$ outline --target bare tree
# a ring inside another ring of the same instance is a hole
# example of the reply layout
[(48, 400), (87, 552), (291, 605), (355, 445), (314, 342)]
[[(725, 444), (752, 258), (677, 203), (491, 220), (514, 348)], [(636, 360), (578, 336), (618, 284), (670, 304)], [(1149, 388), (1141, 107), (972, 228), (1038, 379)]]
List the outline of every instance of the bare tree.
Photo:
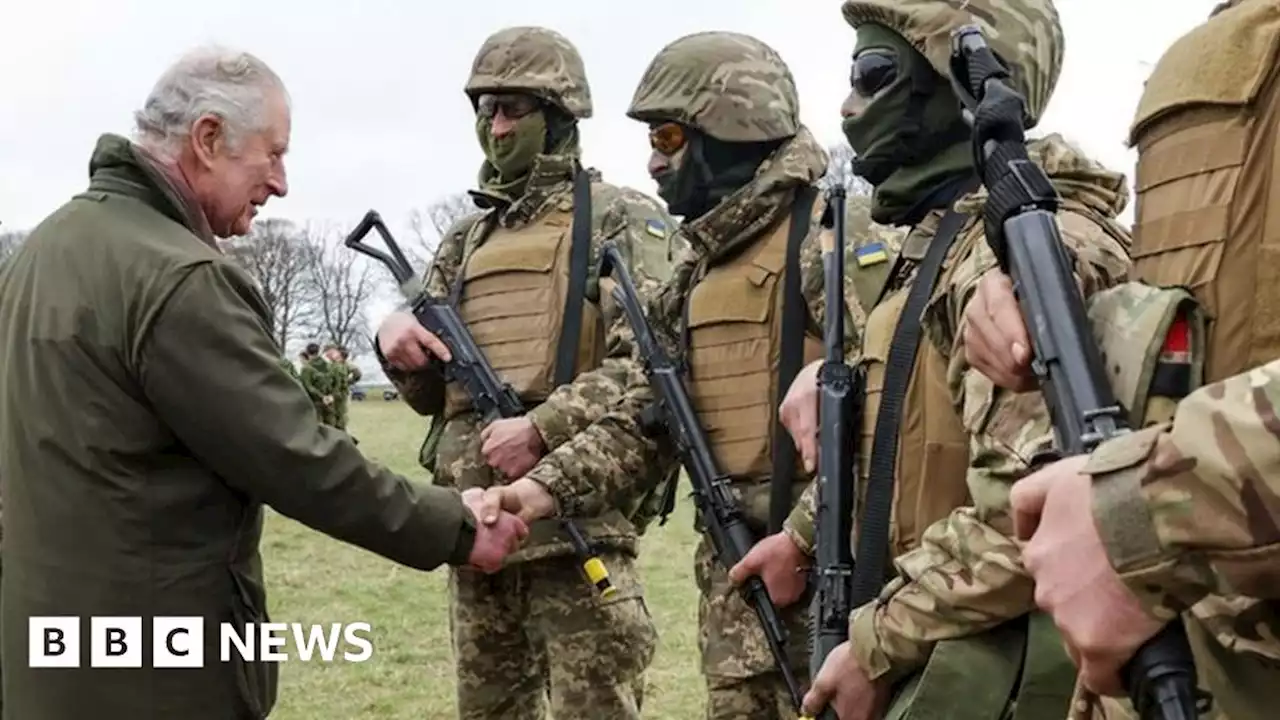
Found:
[(311, 249), (303, 232), (293, 222), (283, 219), (269, 219), (255, 222), (249, 234), (226, 243), (224, 247), (227, 254), (234, 259), (256, 279), (271, 314), (271, 332), (282, 348), (295, 338), (301, 318), (306, 314), (311, 288), (308, 281)]
[(4, 262), (11, 255), (18, 251), (18, 247), (23, 241), (27, 239), (27, 231), (23, 230), (7, 230), (0, 233), (0, 262)]
[(354, 358), (371, 350), (369, 335), (369, 320), (366, 314), (368, 303), (374, 298), (380, 287), (378, 271), (363, 256), (344, 247), (339, 240), (333, 239), (336, 234), (310, 226), (304, 233), (306, 247), (306, 284), (308, 288), (309, 307), (303, 323), (312, 338), (321, 343), (334, 343), (346, 346)]
[(853, 164), (856, 155), (850, 145), (846, 143), (841, 143), (827, 148), (830, 158), (827, 171), (819, 183), (824, 190), (836, 185), (843, 185), (846, 189), (847, 196), (851, 198), (855, 196), (870, 196), (872, 192), (872, 186), (854, 173)]
[(434, 256), (442, 238), (455, 223), (478, 210), (470, 195), (464, 192), (445, 196), (428, 205), (425, 210), (415, 209), (410, 213), (409, 223), (415, 242), (404, 248), (405, 253), (414, 263), (419, 272), (425, 274), (428, 265)]
[[(866, 244), (859, 241), (869, 235), (875, 235), (877, 239), (896, 247), (906, 233), (898, 228), (889, 227), (875, 223), (871, 216), (873, 187), (853, 172), (853, 162), (856, 156), (850, 145), (843, 143), (828, 147), (830, 158), (827, 172), (819, 183), (825, 189), (842, 184), (846, 189), (846, 233), (861, 245)], [(846, 253), (846, 261), (851, 268), (856, 259), (852, 253)]]

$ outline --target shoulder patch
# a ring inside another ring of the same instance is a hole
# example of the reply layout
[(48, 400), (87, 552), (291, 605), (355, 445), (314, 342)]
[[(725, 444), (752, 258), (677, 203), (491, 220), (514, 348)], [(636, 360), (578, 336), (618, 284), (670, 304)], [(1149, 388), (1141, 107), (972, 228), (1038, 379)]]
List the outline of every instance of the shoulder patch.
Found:
[(855, 259), (859, 267), (867, 267), (876, 265), (888, 261), (888, 253), (883, 243), (877, 241), (855, 249), (854, 254)]
[(666, 224), (660, 220), (654, 219), (648, 219), (645, 224), (645, 231), (650, 235), (659, 238), (667, 238)]

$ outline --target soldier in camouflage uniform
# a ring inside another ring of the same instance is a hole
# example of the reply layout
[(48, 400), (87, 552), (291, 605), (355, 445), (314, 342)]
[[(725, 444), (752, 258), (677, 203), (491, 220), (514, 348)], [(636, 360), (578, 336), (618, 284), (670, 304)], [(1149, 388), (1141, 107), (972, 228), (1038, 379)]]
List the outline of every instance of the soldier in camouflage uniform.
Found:
[(359, 381), (362, 376), (359, 368), (349, 362), (349, 355), (346, 348), (335, 344), (326, 348), (325, 354), (328, 361), (331, 378), (331, 389), (334, 400), (333, 407), (334, 426), (345, 431), (348, 424), (348, 408), (352, 386)]
[[(1136, 281), (1099, 295), (1089, 308), (1119, 397), (1137, 431), (1101, 444), (1090, 456), (1066, 459), (1019, 483), (1015, 493), (1026, 566), (1038, 582), (1037, 599), (1052, 614), (1079, 658), (1084, 684), (1107, 695), (1121, 695), (1118, 671), (1138, 647), (1169, 621), (1182, 623), (1194, 653), (1201, 686), (1214, 696), (1213, 720), (1254, 720), (1275, 717), (1280, 701), (1280, 584), (1276, 551), (1280, 533), (1280, 483), (1277, 479), (1276, 405), (1280, 397), (1280, 283), (1276, 283), (1274, 204), (1275, 145), (1280, 123), (1280, 64), (1274, 41), (1280, 30), (1280, 6), (1266, 0), (1230, 0), (1168, 49), (1146, 82), (1129, 137), (1139, 154), (1134, 253)], [(1024, 358), (999, 357), (1025, 330), (1007, 282), (989, 284), (970, 302), (971, 329), (965, 348), (996, 383), (1017, 388), (1029, 372)], [(1130, 718), (1129, 708), (1084, 697), (1075, 717)], [(1168, 372), (1175, 360), (1182, 372)]]
[(304, 352), (302, 366), (299, 372), (300, 381), (310, 397), (322, 424), (331, 426), (335, 425), (334, 411), (333, 380), (329, 364), (325, 357), (320, 354), (320, 346), (316, 343), (309, 343)]
[[(885, 568), (891, 577), (876, 600), (854, 610), (850, 619), (850, 639), (828, 658), (804, 704), (810, 713), (829, 703), (846, 720), (919, 713), (958, 718), (1011, 716), (1062, 720), (1069, 706), (1075, 674), (1049, 618), (1034, 613), (1033, 584), (1020, 566), (1009, 510), (1009, 487), (1029, 470), (1029, 460), (1052, 444), (1048, 413), (1039, 394), (1020, 395), (998, 389), (965, 361), (960, 335), (963, 309), (979, 280), (996, 262), (984, 238), (982, 214), (986, 193), (973, 172), (970, 133), (950, 84), (950, 32), (975, 21), (1011, 72), (1034, 122), (1040, 118), (1057, 82), (1062, 58), (1062, 35), (1057, 13), (1050, 0), (847, 0), (843, 16), (857, 31), (849, 97), (842, 108), (845, 134), (856, 152), (855, 171), (874, 186), (872, 219), (909, 230), (883, 296), (867, 318), (859, 359), (868, 377), (861, 429), (856, 535), (861, 536), (872, 515), (887, 520), (888, 538), (866, 538), (895, 560)], [(1116, 218), (1128, 199), (1123, 177), (1086, 158), (1055, 133), (1028, 143), (1029, 154), (1048, 174), (1063, 200), (1058, 216), (1064, 240), (1073, 252), (1074, 273), (1087, 297), (1125, 278), (1129, 237)], [(794, 597), (800, 579), (786, 570), (811, 563), (814, 538), (814, 491), (811, 486), (779, 534), (760, 542), (733, 575), (761, 574), (774, 594)], [(817, 414), (816, 362), (798, 378), (783, 406), (783, 418), (799, 447), (812, 446)]]
[[(611, 185), (581, 163), (578, 121), (592, 116), (592, 103), (582, 60), (570, 41), (548, 29), (520, 27), (502, 30), (484, 41), (465, 89), (476, 111), (476, 129), (485, 158), (473, 198), (481, 210), (447, 230), (426, 279), (426, 289), (439, 297), (451, 297), (492, 365), (527, 405), (527, 415), (482, 425), (462, 387), (444, 384), (430, 356), (440, 357), (438, 342), (406, 313), (395, 313), (381, 326), (376, 350), (388, 376), (415, 410), (434, 419), (423, 458), (438, 483), (464, 488), (485, 487), (522, 476), (548, 450), (564, 444), (612, 404), (618, 394), (606, 352), (629, 352), (630, 336), (623, 315), (593, 277), (604, 242), (619, 247), (645, 295), (670, 275), (673, 221), (653, 199), (631, 189)], [(493, 577), (463, 569), (451, 574), (450, 600), (459, 712), (463, 720), (542, 718), (545, 693), (555, 718), (639, 718), (644, 674), (656, 649), (656, 630), (647, 609), (635, 561), (644, 520), (636, 505), (614, 503), (575, 519), (609, 570), (617, 595), (603, 600), (587, 583), (558, 523), (535, 523), (524, 547), (508, 559), (508, 568)], [(566, 299), (581, 303), (581, 331), (568, 348), (577, 352), (563, 367), (557, 358), (566, 316)], [(572, 291), (575, 247), (589, 260), (581, 296)], [(594, 467), (578, 466), (578, 479), (593, 484)], [(575, 198), (589, 193), (589, 208)], [(569, 370), (567, 382), (555, 377)]]
[[(820, 356), (824, 317), (820, 234), (826, 230), (825, 200), (815, 189), (829, 158), (800, 119), (792, 73), (776, 52), (758, 39), (730, 32), (696, 33), (672, 42), (654, 58), (638, 85), (628, 115), (649, 125), (652, 153), (649, 168), (670, 210), (684, 219), (681, 231), (693, 251), (678, 264), (671, 279), (645, 306), (656, 338), (687, 367), (690, 395), (720, 468), (733, 478), (732, 490), (756, 534), (767, 533), (772, 482), (781, 482), (790, 500), (775, 515), (784, 516), (809, 479), (808, 470), (779, 451), (790, 449), (785, 436), (775, 437), (775, 415), (787, 345), (798, 350), (795, 367)], [(705, 534), (695, 552), (701, 668), (707, 687), (707, 718), (794, 718), (794, 706), (753, 612), (733, 589)], [(588, 511), (614, 498), (643, 495), (647, 486), (638, 480), (648, 448), (638, 416), (653, 399), (639, 356), (628, 359), (625, 392), (610, 413), (547, 457), (512, 489), (529, 488), (554, 495), (562, 512)], [(783, 615), (789, 631), (788, 664), (803, 683), (807, 673), (805, 608), (796, 604)], [(846, 347), (852, 347), (857, 324), (846, 316)], [(584, 483), (579, 467), (608, 468)], [(859, 292), (852, 279), (844, 291), (854, 298)], [(797, 283), (799, 293), (790, 296), (788, 279)], [(775, 473), (775, 452), (782, 459)]]

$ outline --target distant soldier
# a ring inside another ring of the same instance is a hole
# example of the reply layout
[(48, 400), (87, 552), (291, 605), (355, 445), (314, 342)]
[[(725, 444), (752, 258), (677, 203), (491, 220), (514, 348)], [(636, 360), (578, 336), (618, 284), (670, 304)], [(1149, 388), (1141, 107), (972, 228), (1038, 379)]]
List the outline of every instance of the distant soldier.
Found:
[(321, 423), (331, 426), (335, 425), (333, 408), (332, 379), (328, 361), (320, 353), (320, 344), (312, 342), (308, 344), (304, 353), (300, 377), (302, 384), (311, 398)]
[(326, 357), (330, 366), (330, 375), (332, 384), (334, 422), (334, 426), (343, 430), (347, 430), (348, 418), (348, 404), (352, 387), (361, 379), (362, 374), (358, 368), (349, 362), (349, 351), (342, 345), (332, 345), (326, 349)]

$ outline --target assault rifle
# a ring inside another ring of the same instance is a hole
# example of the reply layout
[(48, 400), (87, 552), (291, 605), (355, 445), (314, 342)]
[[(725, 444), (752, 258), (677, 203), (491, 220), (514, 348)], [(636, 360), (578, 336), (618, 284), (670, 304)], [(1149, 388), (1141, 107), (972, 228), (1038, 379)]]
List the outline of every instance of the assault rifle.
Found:
[[(525, 414), (525, 407), (512, 387), (501, 380), (478, 346), (465, 324), (452, 306), (428, 294), (423, 279), (415, 273), (377, 211), (371, 209), (343, 242), (347, 247), (377, 260), (387, 267), (398, 284), (401, 293), (412, 303), (411, 311), (420, 324), (449, 347), (452, 359), (442, 365), (445, 382), (458, 382), (464, 387), (485, 425), (499, 418), (517, 417)], [(577, 525), (567, 518), (561, 518), (561, 524), (589, 581), (606, 599), (615, 593), (606, 567), (594, 553)], [(379, 251), (361, 241), (372, 230), (377, 230), (389, 252)]]
[[(829, 192), (829, 206), (834, 214), (834, 233), (822, 233), (826, 314), (825, 323), (825, 359), (818, 376), (820, 420), (817, 495), (815, 566), (816, 591), (811, 604), (810, 673), (816, 677), (828, 655), (848, 638), (848, 620), (853, 607), (853, 561), (851, 544), (856, 468), (854, 425), (858, 420), (863, 389), (861, 372), (844, 363), (844, 260), (846, 193), (844, 186), (835, 186)], [(819, 715), (819, 720), (836, 720), (835, 712), (828, 706)]]
[[(610, 294), (623, 310), (632, 329), (645, 371), (656, 396), (656, 410), (691, 482), (695, 504), (705, 525), (719, 563), (727, 570), (740, 562), (756, 541), (730, 489), (731, 477), (718, 467), (705, 433), (699, 422), (677, 366), (657, 342), (647, 321), (625, 261), (615, 247), (606, 245), (600, 261), (599, 278), (612, 277), (617, 282)], [(743, 597), (758, 617), (771, 652), (791, 694), (794, 706), (798, 709), (802, 699), (801, 688), (787, 660), (786, 649), (787, 631), (762, 579), (751, 576), (742, 588)]]
[[(1056, 224), (1057, 194), (1045, 172), (1030, 160), (1026, 150), (1024, 128), (1028, 124), (1025, 100), (1009, 84), (1010, 74), (996, 58), (976, 24), (958, 28), (952, 35), (951, 75), (967, 121), (972, 125), (975, 164), (989, 193), (983, 214), (986, 238), (1001, 267), (1012, 278), (1034, 353), (1032, 367), (1038, 378), (1051, 417), (1059, 452), (1064, 455), (1088, 454), (1102, 442), (1131, 431), (1110, 386), (1072, 273), (1072, 264)], [(1182, 625), (1174, 621), (1139, 649), (1123, 672), (1126, 688), (1140, 717), (1146, 720), (1190, 720), (1209, 710), (1212, 698), (1197, 689), (1194, 660)]]

